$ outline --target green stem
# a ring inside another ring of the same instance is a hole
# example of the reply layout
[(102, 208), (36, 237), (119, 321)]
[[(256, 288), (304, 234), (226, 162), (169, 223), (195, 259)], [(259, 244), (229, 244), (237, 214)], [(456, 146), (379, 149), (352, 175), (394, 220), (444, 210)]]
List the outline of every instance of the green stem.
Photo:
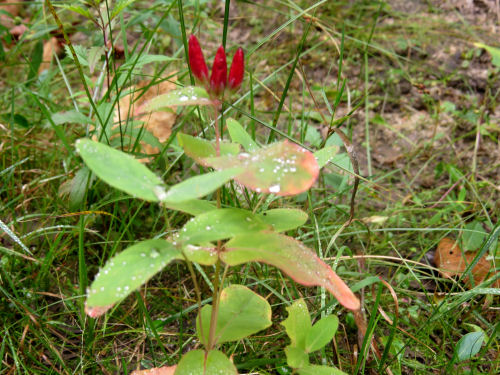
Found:
[(219, 281), (219, 277), (221, 266), (220, 260), (218, 260), (216, 264), (216, 268), (214, 276), (213, 285), (214, 287), (212, 299), (212, 309), (209, 334), (208, 346), (207, 350), (211, 350), (215, 347), (216, 341), (215, 335), (217, 320), (219, 304), (219, 289), (220, 285)]
[[(216, 265), (213, 282), (213, 286), (212, 309), (209, 334), (208, 346), (207, 350), (210, 350), (214, 348), (216, 344), (216, 339), (215, 335), (216, 331), (217, 319), (219, 306), (220, 292), (219, 290), (221, 285), (220, 281), (220, 277), (221, 264), (220, 260), (217, 260)], [(213, 106), (215, 114), (214, 124), (216, 141), (216, 155), (220, 157), (220, 136), (218, 120), (219, 111), (218, 110), (218, 102), (214, 101), (214, 105)], [(221, 190), (220, 188), (216, 190), (217, 208), (220, 209), (221, 207)], [(219, 239), (217, 242), (217, 253), (220, 253), (222, 248), (222, 243)]]
[(198, 309), (198, 321), (200, 328), (200, 333), (201, 337), (205, 337), (204, 335), (204, 331), (201, 316), (202, 303), (201, 296), (201, 290), (200, 290), (196, 275), (192, 266), (192, 264), (190, 260), (184, 255), (185, 260), (187, 264), (194, 286), (197, 299)]

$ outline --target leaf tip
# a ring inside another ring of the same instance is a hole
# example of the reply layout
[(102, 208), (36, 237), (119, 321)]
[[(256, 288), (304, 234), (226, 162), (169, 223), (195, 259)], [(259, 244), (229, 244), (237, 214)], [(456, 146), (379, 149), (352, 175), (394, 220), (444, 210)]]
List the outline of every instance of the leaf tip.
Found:
[(87, 303), (85, 306), (85, 312), (88, 316), (92, 318), (96, 318), (101, 316), (110, 309), (113, 305), (113, 304), (105, 306), (100, 306), (90, 307)]

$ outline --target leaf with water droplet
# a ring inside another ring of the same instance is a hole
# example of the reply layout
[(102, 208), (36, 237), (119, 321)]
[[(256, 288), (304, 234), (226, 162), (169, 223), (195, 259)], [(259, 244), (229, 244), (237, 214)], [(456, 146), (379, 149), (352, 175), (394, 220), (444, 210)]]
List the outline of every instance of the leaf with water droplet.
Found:
[(186, 243), (197, 244), (231, 238), (239, 234), (257, 232), (262, 230), (271, 229), (270, 225), (266, 224), (260, 217), (247, 210), (234, 208), (225, 208), (213, 210), (197, 216), (193, 218), (185, 224), (183, 228), (179, 233), (179, 240)]
[(167, 241), (159, 239), (154, 239), (140, 242), (128, 248), (109, 260), (99, 272), (91, 285), (87, 296), (86, 307), (86, 312), (93, 317), (99, 316), (112, 306), (126, 297), (172, 261), (178, 259), (183, 259), (181, 251), (176, 248), (173, 244)]
[(306, 286), (323, 286), (345, 307), (352, 310), (359, 310), (360, 304), (358, 299), (340, 277), (312, 251), (301, 243), (290, 237), (272, 232), (260, 232), (258, 236), (254, 234), (243, 234), (235, 237), (225, 244), (225, 251), (220, 254), (221, 259), (227, 264), (231, 266), (253, 261), (263, 262), (279, 268), (297, 282)]
[(287, 334), (291, 341), (291, 346), (296, 347), (304, 351), (306, 346), (306, 340), (309, 332), (312, 326), (310, 315), (306, 303), (302, 298), (294, 302), (291, 306), (287, 307), (288, 317), (281, 323), (285, 328)]
[(307, 335), (306, 342), (306, 352), (311, 353), (318, 350), (322, 348), (330, 342), (334, 336), (338, 328), (339, 320), (336, 315), (330, 315), (324, 317), (315, 323), (313, 327), (309, 331)]
[(171, 203), (176, 203), (200, 198), (211, 193), (230, 180), (235, 176), (241, 173), (242, 169), (240, 168), (231, 168), (223, 170), (207, 173), (187, 179), (182, 182), (171, 187), (166, 193), (162, 200), (167, 205)]
[(172, 201), (164, 201), (163, 204), (166, 207), (173, 210), (180, 211), (187, 213), (194, 216), (216, 209), (216, 206), (211, 202), (204, 200), (192, 199), (194, 200), (179, 201), (176, 202)]
[(101, 143), (87, 139), (79, 139), (76, 143), (76, 148), (82, 158), (91, 171), (108, 184), (133, 196), (149, 201), (158, 201), (158, 189), (163, 187), (163, 181), (145, 166), (132, 156)]
[(301, 226), (307, 221), (308, 215), (303, 211), (298, 209), (284, 208), (274, 209), (268, 210), (259, 214), (259, 217), (266, 223), (271, 225), (275, 232), (281, 232), (291, 230)]
[(216, 263), (218, 259), (217, 251), (215, 247), (208, 243), (206, 244), (202, 244), (199, 246), (192, 245), (190, 244), (186, 245), (183, 249), (184, 254), (189, 261), (204, 265), (212, 265)]
[(212, 104), (208, 94), (204, 88), (191, 86), (186, 87), (171, 91), (165, 94), (157, 96), (149, 101), (145, 106), (143, 112), (155, 111), (162, 108), (168, 108), (174, 106), (204, 105), (208, 105)]
[[(193, 159), (199, 164), (207, 166), (204, 161), (204, 158), (216, 156), (216, 143), (207, 141), (207, 140), (182, 133), (178, 133), (177, 137), (179, 144), (183, 149), (186, 155), (187, 155)], [(220, 144), (220, 156), (229, 155), (237, 155), (240, 151), (240, 146), (236, 143), (230, 143), (221, 141)]]
[(245, 130), (241, 124), (232, 118), (226, 119), (226, 125), (233, 142), (240, 143), (247, 152), (252, 152), (260, 148), (259, 146)]
[(329, 161), (331, 161), (338, 152), (340, 148), (336, 145), (331, 145), (333, 146), (328, 146), (322, 149), (317, 151), (314, 153), (314, 157), (316, 158), (319, 168), (321, 168), (325, 166)]
[[(231, 285), (223, 290), (221, 293), (215, 333), (215, 342), (219, 344), (227, 342), (240, 340), (264, 329), (271, 325), (271, 308), (269, 304), (265, 299), (246, 287), (241, 285)], [(212, 309), (212, 305), (205, 305), (201, 311), (201, 327), (200, 326), (200, 317), (196, 318), (197, 326), (197, 333), (200, 340), (205, 346), (208, 346), (209, 329), (210, 325)], [(201, 328), (203, 326), (203, 334)]]
[(210, 350), (207, 354), (204, 350), (199, 349), (195, 350), (192, 350), (183, 355), (179, 363), (175, 372), (175, 375), (238, 375), (237, 371), (233, 363), (221, 352), (217, 350)]
[(319, 168), (316, 160), (313, 154), (305, 149), (286, 140), (271, 145), (265, 148), (260, 149), (252, 153), (242, 153), (237, 156), (224, 156), (204, 159), (205, 163), (213, 168), (221, 170), (233, 167), (242, 167), (244, 171), (234, 179), (248, 188), (257, 192), (267, 193), (271, 193), (282, 196), (296, 195), (309, 189), (316, 180), (319, 173)]

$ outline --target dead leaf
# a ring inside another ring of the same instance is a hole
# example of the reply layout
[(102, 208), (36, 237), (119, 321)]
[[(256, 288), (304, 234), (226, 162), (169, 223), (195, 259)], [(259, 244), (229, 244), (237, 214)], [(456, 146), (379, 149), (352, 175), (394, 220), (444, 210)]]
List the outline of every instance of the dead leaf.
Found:
[(38, 71), (39, 74), (44, 71), (49, 69), (50, 68), (50, 64), (53, 56), (58, 53), (60, 49), (59, 44), (57, 40), (57, 38), (53, 37), (44, 43), (43, 50), (43, 59)]
[(153, 368), (145, 370), (140, 370), (134, 371), (130, 374), (133, 375), (174, 375), (177, 366), (175, 365), (173, 366), (166, 366), (159, 368)]
[(15, 26), (14, 22), (14, 18), (18, 16), (20, 12), (21, 8), (21, 3), (17, 3), (9, 2), (5, 0), (1, 1), (0, 2), (0, 10), (5, 11), (11, 14), (12, 18), (2, 13), (0, 15), (0, 24), (5, 27), (9, 28), (9, 29), (14, 27)]
[[(166, 141), (170, 137), (171, 131), (176, 119), (175, 107), (173, 107), (171, 112), (161, 110), (152, 112), (144, 113), (142, 111), (145, 103), (156, 96), (166, 93), (178, 87), (172, 82), (165, 80), (156, 85), (148, 87), (151, 83), (151, 81), (145, 81), (140, 83), (136, 86), (131, 88), (131, 93), (125, 96), (120, 99), (118, 108), (115, 112), (113, 129), (117, 128), (121, 123), (124, 127), (128, 119), (140, 120), (144, 122), (144, 128), (151, 133), (162, 143)], [(158, 148), (152, 146), (148, 144), (142, 143), (142, 152), (146, 154), (155, 154), (159, 152)], [(148, 159), (142, 159), (141, 161), (148, 161)], [(143, 90), (147, 87), (146, 91)]]
[[(460, 275), (465, 271), (468, 266), (473, 260), (477, 254), (477, 252), (470, 252), (464, 253), (455, 241), (449, 238), (444, 238), (439, 242), (434, 259), (436, 266), (444, 277), (450, 277)], [(492, 269), (492, 263), (483, 256), (473, 268), (472, 273), (476, 285), (484, 281), (488, 275), (492, 272), (496, 274)], [(500, 287), (500, 280), (496, 280), (491, 287)], [(470, 287), (470, 284), (468, 276), (465, 280)]]

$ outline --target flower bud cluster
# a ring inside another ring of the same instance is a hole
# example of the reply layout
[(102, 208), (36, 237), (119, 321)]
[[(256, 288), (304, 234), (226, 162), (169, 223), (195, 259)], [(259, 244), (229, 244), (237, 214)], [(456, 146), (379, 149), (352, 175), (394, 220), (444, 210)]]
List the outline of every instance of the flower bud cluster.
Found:
[(212, 67), (210, 78), (207, 65), (201, 48), (197, 38), (192, 34), (189, 39), (188, 51), (189, 63), (192, 73), (199, 83), (204, 85), (211, 96), (218, 98), (222, 97), (227, 86), (231, 92), (237, 91), (242, 84), (244, 73), (244, 52), (240, 46), (236, 52), (233, 58), (231, 66), (228, 74), (227, 69), (226, 54), (222, 44), (217, 50)]

